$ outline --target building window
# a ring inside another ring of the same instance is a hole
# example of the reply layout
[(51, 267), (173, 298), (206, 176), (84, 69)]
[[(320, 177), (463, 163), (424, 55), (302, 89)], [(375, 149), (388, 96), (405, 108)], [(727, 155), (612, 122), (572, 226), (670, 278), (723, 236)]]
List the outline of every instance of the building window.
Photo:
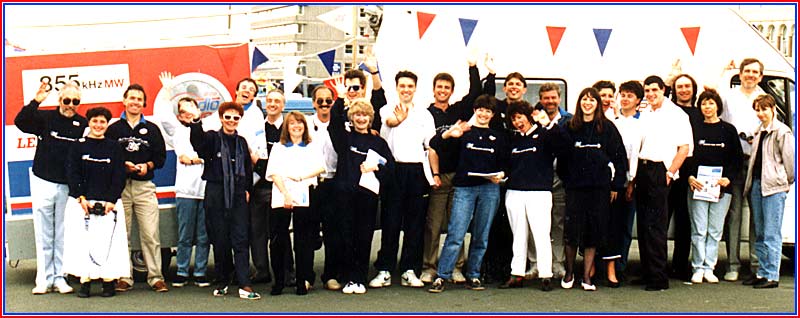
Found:
[(359, 27), (359, 35), (363, 36), (366, 35), (366, 27)]
[(764, 29), (763, 25), (758, 25), (757, 28), (760, 33), (763, 33)]
[(304, 25), (302, 24), (298, 24), (297, 27), (297, 34), (303, 34), (304, 29)]
[(345, 70), (351, 70), (352, 68), (352, 63), (346, 63), (344, 64)]
[(777, 46), (778, 44), (778, 49), (785, 55), (783, 56), (788, 56), (787, 39), (787, 29), (786, 25), (781, 25), (779, 29), (778, 39)]
[(296, 7), (298, 7), (298, 15), (303, 15), (304, 13), (304, 6), (300, 5)]
[(349, 44), (345, 46), (345, 54), (352, 54), (353, 50), (353, 46)]
[(360, 7), (359, 10), (359, 16), (362, 17), (366, 17), (365, 9), (362, 7)]
[(364, 54), (365, 46), (363, 45), (359, 45), (358, 48), (358, 53), (360, 54)]
[(773, 39), (774, 27), (774, 25), (770, 25), (768, 28), (766, 36), (766, 39), (772, 43)]

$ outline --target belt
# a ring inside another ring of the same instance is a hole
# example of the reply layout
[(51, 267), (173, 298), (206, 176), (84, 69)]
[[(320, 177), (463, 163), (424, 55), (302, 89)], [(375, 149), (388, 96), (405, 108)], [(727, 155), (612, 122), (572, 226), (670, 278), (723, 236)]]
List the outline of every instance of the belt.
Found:
[(639, 162), (645, 165), (662, 164), (662, 161), (655, 161), (647, 159), (639, 159)]
[(318, 180), (319, 183), (323, 183), (332, 181), (334, 179), (332, 178), (328, 178), (320, 177)]

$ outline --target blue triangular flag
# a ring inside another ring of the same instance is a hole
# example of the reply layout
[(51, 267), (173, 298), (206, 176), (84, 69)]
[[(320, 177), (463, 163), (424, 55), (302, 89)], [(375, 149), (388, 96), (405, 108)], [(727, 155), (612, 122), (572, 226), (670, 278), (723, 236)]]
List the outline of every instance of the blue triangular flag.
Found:
[(329, 75), (333, 75), (333, 70), (335, 54), (335, 49), (334, 49), (321, 53), (319, 53), (318, 56), (322, 62), (329, 74)]
[[(366, 65), (363, 62), (358, 65), (358, 69), (359, 69), (367, 73), (371, 72), (370, 71)], [(380, 68), (378, 64), (376, 62), (376, 68), (378, 72), (379, 77), (382, 81), (382, 77), (380, 74)]]
[(470, 39), (478, 22), (478, 20), (459, 18), (460, 26), (461, 24), (462, 34), (464, 38), (465, 46), (468, 45)]
[(260, 65), (268, 61), (269, 59), (256, 47), (254, 47), (254, 49), (251, 68), (251, 73)]
[(612, 29), (593, 29), (596, 40), (598, 44), (600, 51), (602, 57), (605, 51)]

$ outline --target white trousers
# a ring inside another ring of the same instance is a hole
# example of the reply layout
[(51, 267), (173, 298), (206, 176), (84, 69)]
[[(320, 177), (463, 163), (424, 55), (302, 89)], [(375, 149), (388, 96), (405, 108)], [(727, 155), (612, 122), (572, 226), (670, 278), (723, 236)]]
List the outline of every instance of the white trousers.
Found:
[(528, 234), (530, 233), (534, 241), (536, 252), (538, 273), (540, 278), (549, 278), (553, 277), (552, 266), (552, 256), (550, 234), (551, 221), (552, 193), (548, 191), (527, 191), (507, 190), (505, 203), (511, 229), (513, 234), (511, 270), (511, 274), (517, 276), (524, 276), (526, 271), (528, 242)]

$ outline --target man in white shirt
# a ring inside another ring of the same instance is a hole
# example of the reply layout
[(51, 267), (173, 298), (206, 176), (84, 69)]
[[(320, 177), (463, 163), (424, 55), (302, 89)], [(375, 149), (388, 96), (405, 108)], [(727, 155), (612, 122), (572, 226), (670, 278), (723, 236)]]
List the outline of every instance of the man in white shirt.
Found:
[[(763, 77), (763, 64), (755, 58), (746, 58), (741, 62), (739, 74), (742, 86), (729, 90), (724, 96), (723, 112), (720, 119), (735, 126), (739, 134), (745, 162), (749, 160), (752, 148), (753, 133), (758, 129), (760, 123), (752, 106), (755, 97), (766, 93), (758, 85)], [(739, 173), (739, 177), (734, 179), (732, 186), (733, 195), (725, 223), (727, 255), (727, 272), (723, 278), (727, 281), (735, 281), (739, 279), (740, 261), (740, 239), (742, 220), (745, 219), (743, 211), (743, 193), (747, 167), (743, 167)], [(750, 264), (753, 275), (758, 271), (758, 261), (755, 255), (755, 236), (750, 234)], [(755, 233), (752, 220), (748, 216), (750, 233)]]
[(619, 132), (625, 146), (630, 168), (627, 175), (626, 192), (622, 199), (615, 200), (612, 204), (612, 215), (620, 215), (624, 223), (616, 224), (618, 230), (622, 232), (621, 260), (615, 265), (618, 276), (626, 267), (632, 236), (633, 225), (635, 213), (634, 188), (634, 180), (637, 171), (640, 145), (642, 139), (638, 108), (639, 103), (644, 96), (643, 86), (637, 81), (629, 81), (621, 84), (619, 88), (620, 100), (620, 115), (613, 121)]
[(678, 177), (679, 168), (687, 156), (691, 153), (693, 145), (692, 132), (688, 116), (672, 102), (664, 97), (665, 85), (659, 76), (650, 76), (644, 80), (645, 96), (650, 105), (650, 109), (641, 113), (642, 141), (635, 183), (636, 191), (636, 204), (639, 246), (643, 270), (643, 279), (647, 291), (656, 291), (670, 288), (667, 273), (667, 238), (668, 218), (667, 205), (670, 183)]
[(435, 124), (432, 116), (426, 108), (414, 106), (413, 99), (416, 89), (417, 75), (408, 71), (400, 71), (395, 77), (396, 86), (400, 102), (397, 106), (384, 106), (380, 111), (383, 124), (381, 136), (386, 139), (396, 161), (396, 182), (383, 202), (388, 208), (382, 210), (381, 221), (382, 233), (381, 246), (375, 266), (380, 273), (369, 283), (369, 287), (378, 288), (391, 285), (391, 271), (395, 270), (401, 225), (404, 232), (404, 241), (399, 267), (403, 272), (400, 285), (421, 288), (425, 285), (415, 274), (421, 271), (423, 248), (423, 234), (431, 181), (426, 177), (427, 161), (426, 150), (429, 146), (429, 142), (435, 133)]

